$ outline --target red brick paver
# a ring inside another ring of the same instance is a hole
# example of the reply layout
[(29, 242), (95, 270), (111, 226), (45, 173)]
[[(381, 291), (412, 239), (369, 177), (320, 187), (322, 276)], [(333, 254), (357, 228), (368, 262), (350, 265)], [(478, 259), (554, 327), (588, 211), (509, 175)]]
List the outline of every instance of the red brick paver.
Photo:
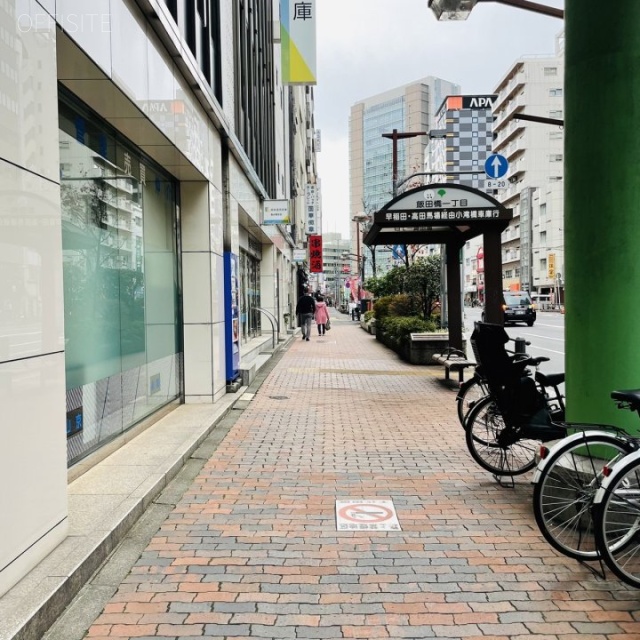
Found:
[[(629, 589), (611, 576), (603, 582), (582, 566), (555, 553), (540, 536), (532, 514), (530, 476), (519, 477), (513, 490), (501, 487), (470, 459), (456, 415), (453, 392), (439, 383), (440, 370), (405, 364), (344, 316), (335, 315), (331, 331), (323, 338), (294, 342), (155, 537), (88, 635), (92, 638), (181, 638), (196, 637), (246, 639), (437, 638), (499, 640), (611, 640), (640, 638), (640, 592)], [(393, 499), (403, 531), (336, 531), (335, 500), (348, 498)]]

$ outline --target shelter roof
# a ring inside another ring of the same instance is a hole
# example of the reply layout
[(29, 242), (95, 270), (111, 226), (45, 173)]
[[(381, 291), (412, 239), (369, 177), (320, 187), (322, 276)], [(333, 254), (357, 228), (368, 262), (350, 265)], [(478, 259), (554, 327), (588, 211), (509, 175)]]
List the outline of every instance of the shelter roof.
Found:
[(503, 231), (513, 216), (513, 210), (505, 207), (493, 197), (477, 189), (463, 185), (447, 183), (435, 183), (417, 187), (407, 191), (394, 198), (373, 215), (373, 223), (363, 239), (364, 245), (425, 244), (447, 244), (462, 246), (466, 241), (487, 231)]

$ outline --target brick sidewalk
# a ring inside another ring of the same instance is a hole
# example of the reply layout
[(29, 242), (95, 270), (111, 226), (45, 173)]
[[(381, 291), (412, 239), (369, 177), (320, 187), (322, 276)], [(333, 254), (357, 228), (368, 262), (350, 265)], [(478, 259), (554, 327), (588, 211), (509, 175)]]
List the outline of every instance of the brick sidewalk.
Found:
[[(439, 384), (440, 369), (406, 365), (345, 316), (334, 315), (331, 332), (307, 342), (297, 339), (282, 358), (89, 631), (90, 638), (288, 638), (456, 638), (494, 640), (628, 640), (640, 637), (640, 592), (626, 588), (612, 575), (604, 582), (577, 563), (555, 553), (540, 536), (532, 514), (529, 475), (518, 478), (514, 489), (502, 488), (470, 459), (455, 412), (454, 392)], [(335, 499), (393, 499), (402, 531), (336, 531)]]

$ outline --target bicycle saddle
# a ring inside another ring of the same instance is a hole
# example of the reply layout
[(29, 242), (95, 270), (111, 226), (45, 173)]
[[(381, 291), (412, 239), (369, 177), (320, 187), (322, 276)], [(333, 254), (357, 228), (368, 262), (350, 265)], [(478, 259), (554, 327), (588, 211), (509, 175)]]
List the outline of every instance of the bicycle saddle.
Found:
[(640, 407), (640, 389), (636, 389), (634, 390), (616, 390), (611, 392), (611, 398), (617, 401), (627, 402), (633, 407)]
[(547, 387), (551, 386), (555, 387), (561, 384), (565, 381), (565, 372), (547, 374), (537, 371), (535, 375), (535, 379), (543, 386)]

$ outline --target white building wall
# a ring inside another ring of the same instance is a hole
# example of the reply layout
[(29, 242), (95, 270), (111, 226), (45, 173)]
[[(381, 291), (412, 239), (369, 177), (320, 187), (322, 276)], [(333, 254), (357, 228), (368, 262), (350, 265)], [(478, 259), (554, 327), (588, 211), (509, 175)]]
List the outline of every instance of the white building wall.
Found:
[(55, 24), (34, 0), (20, 5), (21, 16), (15, 10), (15, 3), (1, 3), (0, 8), (0, 31), (3, 35), (0, 50), (4, 71), (0, 76), (0, 269), (0, 405), (2, 409), (2, 429), (0, 435), (0, 509), (3, 523), (0, 539), (0, 596), (65, 538), (67, 527), (64, 334), (63, 322), (61, 225), (57, 121), (56, 44)]

